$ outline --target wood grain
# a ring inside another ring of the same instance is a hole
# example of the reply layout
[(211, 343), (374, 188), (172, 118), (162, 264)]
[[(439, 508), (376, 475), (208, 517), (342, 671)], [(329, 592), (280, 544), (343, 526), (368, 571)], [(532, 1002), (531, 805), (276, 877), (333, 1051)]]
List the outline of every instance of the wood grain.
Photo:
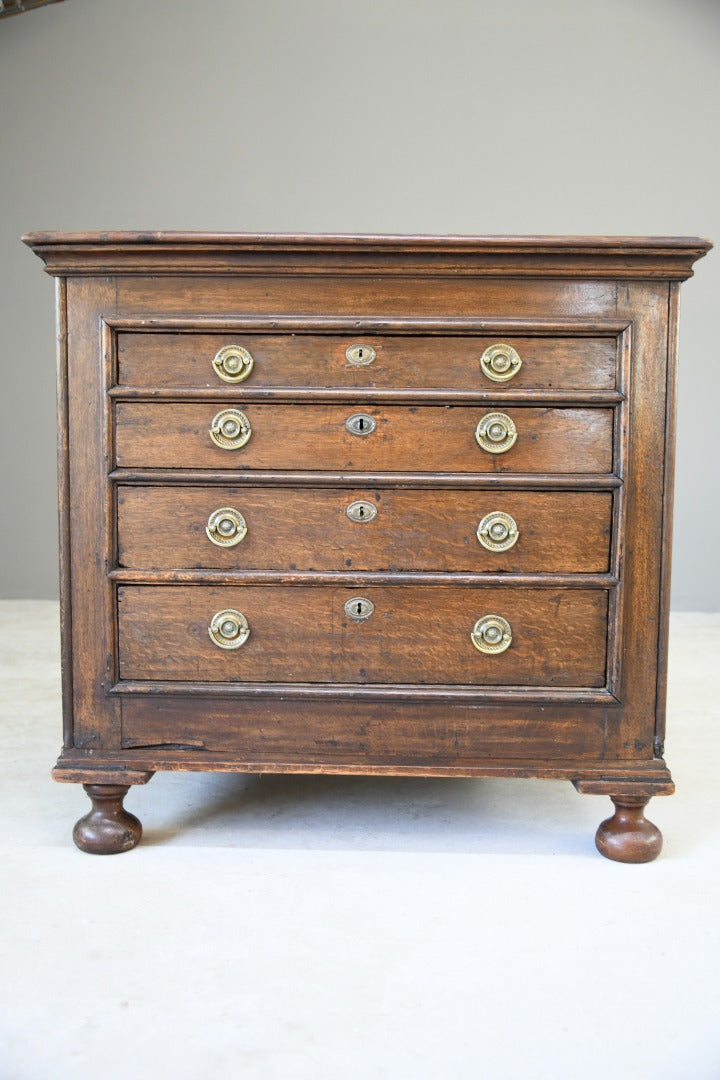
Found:
[[(431, 587), (370, 587), (360, 591), (345, 588), (264, 586), (231, 587), (175, 586), (123, 586), (118, 589), (120, 678), (222, 681), (325, 682), (573, 686), (595, 687), (604, 685), (607, 625), (607, 592), (598, 590), (455, 589)], [(513, 644), (502, 655), (484, 655), (473, 646), (469, 636), (476, 620), (487, 614), (503, 615), (513, 627)], [(230, 652), (217, 648), (207, 630), (214, 613), (227, 607), (243, 612), (250, 625), (250, 638), (240, 649)], [(372, 617), (359, 623), (346, 616), (344, 604), (359, 593), (376, 605)]]
[[(562, 473), (609, 472), (612, 467), (612, 409), (512, 408), (504, 410), (518, 428), (517, 442), (507, 453), (493, 454), (480, 449), (475, 437), (476, 426), (490, 409), (458, 406), (438, 407), (363, 406), (361, 399), (356, 406), (238, 404), (252, 425), (252, 436), (244, 448), (228, 451), (214, 446), (208, 432), (219, 406), (212, 404), (118, 402), (115, 406), (116, 432), (115, 462), (118, 467), (230, 468), (341, 469), (363, 472), (403, 469), (436, 471)], [(345, 428), (347, 418), (358, 411), (369, 414), (378, 426), (369, 436), (352, 435)]]
[[(608, 571), (612, 496), (604, 492), (496, 492), (384, 489), (370, 486), (345, 489), (274, 489), (226, 487), (198, 487), (121, 486), (118, 490), (118, 566), (128, 568), (272, 569), (295, 571), (461, 571), (483, 573), (599, 573)], [(514, 547), (504, 552), (488, 552), (476, 538), (479, 520), (495, 510), (513, 516), (520, 534)], [(220, 548), (209, 540), (205, 529), (210, 514), (219, 507), (234, 507), (244, 516), (249, 531), (243, 541), (233, 548)], [(348, 518), (347, 507), (356, 500), (366, 500), (378, 511), (374, 520), (358, 523)]]
[[(677, 287), (710, 245), (696, 238), (320, 237), (140, 232), (29, 235), (25, 239), (61, 279), (58, 294), (61, 528), (66, 737), (56, 776), (95, 785), (125, 786), (159, 768), (418, 775), (565, 776), (579, 787), (627, 801), (673, 790), (661, 751), (667, 641)], [(211, 508), (238, 500), (250, 526), (247, 542), (229, 552), (208, 548), (203, 529)], [(506, 555), (485, 554), (473, 536), (479, 517), (497, 506), (519, 519), (521, 541)], [(208, 364), (218, 344), (245, 343), (255, 355), (255, 370), (244, 388), (218, 383)], [(235, 453), (214, 448), (207, 431), (217, 410), (231, 405), (245, 410), (254, 430), (248, 446)], [(220, 652), (206, 632), (211, 615), (225, 605), (239, 608), (250, 618), (251, 638), (237, 653)], [(516, 345), (525, 363), (513, 383), (490, 385), (479, 372), (479, 350), (490, 340)], [(476, 425), (486, 411), (507, 411), (520, 433), (510, 453), (490, 456), (475, 443)], [(513, 645), (499, 656), (484, 656), (469, 641), (473, 621), (487, 613), (504, 615), (513, 626)], [(344, 517), (346, 500), (368, 497), (380, 508), (376, 521), (355, 527)], [(378, 354), (373, 367), (347, 368), (345, 345), (369, 337)], [(377, 605), (370, 621), (349, 621), (342, 604), (352, 595), (367, 595)], [(345, 419), (358, 410), (377, 418), (377, 432), (364, 439), (346, 433)]]
[(58, 537), (60, 604), (62, 699), (63, 722), (63, 747), (68, 748), (73, 746), (72, 622), (70, 498), (70, 462), (69, 435), (67, 289), (66, 281), (60, 278), (55, 281), (56, 329), (56, 399), (58, 420), (57, 427), (58, 526)]
[[(506, 388), (611, 389), (615, 384), (616, 340), (612, 338), (557, 338), (510, 336), (426, 336), (404, 335), (385, 336), (358, 330), (341, 335), (286, 334), (118, 333), (118, 383), (133, 386), (228, 388), (211, 366), (217, 350), (228, 344), (240, 345), (250, 351), (255, 365), (243, 385), (243, 389), (274, 387), (341, 387), (494, 389), (500, 397)], [(516, 348), (524, 364), (509, 383), (496, 384), (481, 371), (480, 358), (486, 348), (500, 341)], [(377, 357), (369, 366), (357, 367), (347, 362), (346, 348), (357, 342), (371, 345)]]
[(463, 277), (487, 275), (503, 278), (569, 277), (639, 279), (660, 278), (682, 280), (692, 274), (692, 264), (712, 246), (707, 240), (695, 237), (594, 237), (422, 236), (201, 233), (148, 231), (118, 232), (36, 232), (22, 237), (45, 262), (49, 272), (100, 275), (111, 273), (146, 275), (216, 273), (221, 275), (272, 273), (286, 276), (311, 273), (336, 276), (365, 274)]
[(244, 762), (250, 771), (354, 772), (396, 775), (470, 775), (487, 770), (487, 775), (512, 774), (513, 766), (525, 762), (525, 776), (546, 768), (551, 776), (554, 762), (574, 762), (575, 774), (601, 756), (603, 737), (602, 711), (586, 711), (582, 728), (572, 723), (567, 709), (556, 709), (552, 716), (538, 709), (459, 705), (388, 704), (359, 701), (351, 708), (335, 703), (292, 701), (253, 702), (251, 709), (235, 700), (160, 697), (154, 700), (122, 699), (124, 756), (153, 762), (153, 767), (182, 767), (183, 757), (193, 762), (193, 768), (217, 768), (212, 755), (230, 751), (236, 764)]

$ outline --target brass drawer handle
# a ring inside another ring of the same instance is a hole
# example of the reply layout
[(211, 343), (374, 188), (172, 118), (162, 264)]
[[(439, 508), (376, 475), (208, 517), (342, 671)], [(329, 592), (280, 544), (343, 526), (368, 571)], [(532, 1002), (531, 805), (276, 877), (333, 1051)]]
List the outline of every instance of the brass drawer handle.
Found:
[(347, 347), (345, 354), (348, 363), (354, 366), (366, 366), (372, 363), (376, 357), (376, 350), (370, 345), (358, 343)]
[(226, 409), (216, 414), (209, 430), (210, 437), (214, 444), (220, 448), (227, 450), (236, 450), (245, 445), (251, 437), (252, 431), (248, 418), (244, 413), (236, 409)]
[(344, 609), (347, 616), (354, 621), (365, 621), (370, 618), (374, 611), (375, 606), (373, 602), (366, 598), (357, 596), (350, 599), (344, 604)]
[(211, 363), (217, 375), (224, 381), (231, 383), (239, 383), (248, 378), (253, 368), (254, 360), (250, 352), (242, 346), (232, 344), (220, 348)]
[(490, 380), (500, 383), (509, 381), (515, 376), (522, 366), (522, 361), (518, 353), (513, 347), (506, 344), (496, 344), (487, 348), (481, 356), (480, 365), (483, 372)]
[(375, 505), (362, 499), (349, 504), (346, 510), (346, 514), (351, 521), (359, 523), (365, 523), (373, 520), (377, 515), (377, 509)]
[(482, 417), (477, 426), (475, 436), (480, 447), (487, 452), (495, 454), (505, 453), (514, 445), (517, 439), (517, 429), (511, 418), (502, 412), (491, 412)]
[(222, 547), (232, 547), (240, 543), (247, 534), (247, 524), (242, 514), (233, 508), (227, 507), (222, 507), (211, 513), (207, 522), (206, 531), (208, 537), (213, 544)]
[(347, 419), (345, 424), (347, 431), (351, 434), (361, 436), (368, 436), (376, 430), (376, 420), (368, 414), (358, 413), (351, 416)]
[(240, 648), (248, 639), (250, 635), (250, 630), (248, 622), (244, 614), (234, 609), (224, 609), (216, 613), (212, 618), (208, 629), (210, 637), (214, 644), (221, 649), (232, 650)]
[(495, 552), (509, 550), (514, 546), (519, 537), (519, 531), (513, 516), (497, 511), (487, 514), (480, 522), (477, 529), (477, 537), (480, 544), (488, 550)]
[(512, 630), (508, 621), (499, 615), (487, 615), (477, 620), (471, 632), (471, 641), (478, 650), (486, 654), (499, 654), (508, 649), (512, 642)]

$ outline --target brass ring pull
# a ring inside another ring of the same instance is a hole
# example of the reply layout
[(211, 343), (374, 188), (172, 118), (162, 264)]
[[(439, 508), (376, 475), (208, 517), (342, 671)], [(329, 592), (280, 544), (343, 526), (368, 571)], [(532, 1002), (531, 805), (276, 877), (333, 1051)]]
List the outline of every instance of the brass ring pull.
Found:
[(522, 365), (522, 361), (517, 351), (511, 346), (504, 344), (496, 344), (487, 348), (481, 356), (480, 365), (483, 372), (490, 380), (500, 383), (509, 381), (516, 375)]
[(212, 361), (212, 365), (217, 375), (224, 381), (231, 383), (238, 383), (247, 379), (253, 368), (254, 360), (250, 352), (242, 346), (232, 344), (220, 348)]
[(210, 637), (214, 644), (221, 649), (232, 650), (240, 648), (248, 639), (250, 635), (250, 630), (248, 622), (244, 614), (234, 609), (224, 609), (216, 613), (212, 618), (208, 628)]
[(478, 650), (486, 654), (499, 654), (508, 649), (512, 642), (512, 630), (508, 621), (499, 615), (487, 615), (477, 620), (471, 632), (471, 641)]
[(477, 537), (480, 544), (488, 550), (494, 552), (510, 550), (519, 539), (519, 531), (513, 516), (498, 511), (487, 514), (480, 522), (477, 529)]
[(365, 344), (353, 344), (346, 349), (345, 353), (348, 363), (354, 366), (366, 366), (372, 363), (376, 357), (376, 351), (372, 346)]
[(214, 444), (220, 448), (227, 450), (236, 450), (245, 445), (251, 437), (252, 431), (248, 418), (244, 413), (236, 409), (226, 409), (216, 414), (209, 430), (210, 437)]
[(221, 547), (233, 547), (240, 543), (247, 534), (247, 524), (242, 514), (233, 508), (227, 507), (222, 507), (211, 513), (206, 526), (206, 534), (212, 543)]
[(514, 445), (517, 439), (517, 429), (511, 418), (502, 412), (491, 412), (482, 417), (477, 426), (475, 436), (480, 447), (487, 452), (495, 454), (505, 453)]

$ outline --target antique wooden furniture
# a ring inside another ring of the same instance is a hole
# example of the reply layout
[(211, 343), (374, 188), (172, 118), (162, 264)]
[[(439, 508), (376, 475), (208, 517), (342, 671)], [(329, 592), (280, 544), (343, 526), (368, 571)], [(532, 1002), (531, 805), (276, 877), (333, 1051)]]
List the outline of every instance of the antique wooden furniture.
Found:
[(94, 806), (73, 833), (83, 851), (125, 851), (140, 840), (141, 824), (121, 806), (129, 785), (145, 783), (157, 769), (568, 778), (580, 792), (609, 794), (617, 810), (597, 831), (597, 848), (612, 859), (638, 862), (657, 856), (662, 837), (642, 813), (650, 797), (673, 790), (663, 751), (678, 287), (710, 245), (700, 239), (300, 236), (164, 233), (32, 234), (25, 239), (57, 278), (59, 365), (62, 603), (65, 739), (54, 777), (84, 784)]

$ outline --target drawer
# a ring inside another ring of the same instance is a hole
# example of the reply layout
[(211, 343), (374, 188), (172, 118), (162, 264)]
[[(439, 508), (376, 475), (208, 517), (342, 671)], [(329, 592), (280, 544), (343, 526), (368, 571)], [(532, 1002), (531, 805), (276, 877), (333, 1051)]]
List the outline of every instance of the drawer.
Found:
[[(121, 586), (118, 591), (119, 671), (122, 680), (162, 680), (213, 682), (461, 684), (578, 687), (599, 687), (605, 684), (608, 599), (606, 591), (573, 589), (461, 588), (431, 586), (347, 588), (324, 586), (215, 586)], [(477, 622), (490, 615), (503, 617), (511, 628), (512, 642), (504, 652), (489, 654), (478, 650), (470, 636)], [(249, 638), (237, 649), (225, 649), (212, 642), (209, 630), (215, 615), (228, 610), (240, 612), (249, 627)], [(375, 606), (369, 616), (358, 622), (345, 609), (365, 615), (367, 602)]]
[[(277, 334), (127, 333), (118, 334), (118, 383), (133, 386), (215, 387), (228, 385), (227, 375), (248, 387), (326, 387), (491, 389), (495, 387), (586, 389), (612, 389), (616, 384), (616, 339), (612, 337), (537, 337), (457, 335), (378, 335), (361, 331), (361, 335)], [(234, 345), (246, 351), (252, 359), (251, 369), (245, 356), (238, 362), (220, 351)], [(356, 365), (348, 361), (347, 350), (355, 345), (364, 350)], [(499, 344), (512, 347), (520, 360), (520, 366), (502, 350), (495, 349)], [(212, 362), (220, 352), (218, 365), (227, 378), (221, 378)], [(239, 368), (226, 373), (222, 363)], [(361, 363), (375, 353), (371, 363)]]
[[(550, 408), (518, 407), (502, 409), (472, 406), (354, 406), (291, 404), (240, 404), (241, 423), (250, 433), (244, 445), (230, 450), (216, 446), (209, 431), (228, 410), (214, 403), (117, 402), (115, 416), (115, 450), (117, 466), (131, 468), (167, 468), (345, 470), (375, 473), (384, 471), (566, 473), (606, 473), (612, 469), (613, 410), (609, 408)], [(515, 426), (515, 443), (505, 451), (503, 440), (492, 443), (494, 453), (482, 448), (475, 432), (492, 415), (502, 416), (501, 426)], [(355, 423), (358, 434), (351, 433), (346, 425)]]
[(117, 512), (119, 566), (136, 569), (219, 568), (337, 571), (422, 571), (598, 573), (608, 571), (612, 498), (607, 492), (573, 492), (481, 491), (361, 487), (349, 489), (323, 488), (190, 487), (119, 486)]

